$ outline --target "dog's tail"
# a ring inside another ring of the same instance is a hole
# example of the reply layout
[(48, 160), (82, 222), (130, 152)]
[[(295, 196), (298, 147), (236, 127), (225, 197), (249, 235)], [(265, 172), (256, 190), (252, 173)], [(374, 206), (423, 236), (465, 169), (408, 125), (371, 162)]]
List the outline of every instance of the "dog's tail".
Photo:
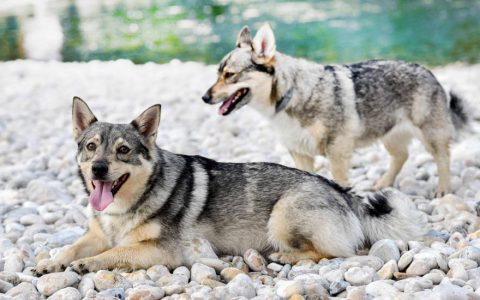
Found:
[(355, 211), (362, 225), (362, 228), (367, 244), (372, 244), (381, 239), (388, 239), (408, 241), (425, 234), (426, 232), (425, 228), (426, 220), (421, 212), (417, 210), (413, 202), (402, 193), (392, 189), (388, 189), (381, 192), (372, 193), (364, 197), (358, 197), (355, 202), (356, 207)]
[(469, 117), (464, 104), (465, 101), (458, 96), (457, 94), (450, 90), (449, 94), (450, 98), (450, 102), (449, 105), (451, 118), (454, 126), (457, 131), (461, 130), (461, 129), (465, 128), (468, 123), (469, 119)]

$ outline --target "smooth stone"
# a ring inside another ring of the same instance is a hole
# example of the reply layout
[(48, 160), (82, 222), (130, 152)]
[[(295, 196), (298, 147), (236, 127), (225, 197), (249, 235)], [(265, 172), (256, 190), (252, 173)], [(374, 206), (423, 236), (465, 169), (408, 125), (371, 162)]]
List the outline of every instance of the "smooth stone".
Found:
[(449, 257), (449, 259), (456, 258), (463, 258), (472, 260), (478, 263), (480, 263), (480, 248), (475, 247), (471, 246), (468, 246), (456, 252)]
[(145, 270), (139, 270), (129, 273), (122, 273), (121, 275), (123, 276), (129, 281), (133, 284), (136, 283), (140, 282), (144, 282), (148, 280), (150, 280), (150, 278), (147, 274)]
[(8, 296), (19, 299), (39, 299), (41, 295), (40, 294), (37, 290), (37, 288), (31, 283), (23, 282), (9, 290), (6, 294)]
[(95, 288), (94, 280), (93, 279), (91, 275), (85, 275), (81, 280), (78, 286), (78, 289), (82, 296), (83, 297), (85, 297), (88, 291)]
[(366, 293), (375, 297), (388, 297), (392, 297), (400, 292), (393, 286), (384, 281), (376, 281), (370, 283), (365, 287), (365, 291)]
[(0, 272), (0, 280), (2, 280), (10, 283), (14, 285), (18, 285), (21, 282), (20, 277), (17, 273), (5, 271), (1, 271), (3, 272)]
[(22, 257), (18, 254), (12, 254), (7, 257), (6, 257), (4, 266), (3, 271), (10, 272), (20, 272), (22, 271), (24, 267), (24, 263)]
[(211, 258), (199, 258), (197, 262), (205, 265), (215, 269), (216, 272), (220, 272), (224, 269), (230, 266), (231, 265), (219, 259)]
[(107, 271), (105, 270), (101, 270), (95, 274), (93, 279), (97, 290), (101, 291), (118, 288), (123, 289), (131, 288), (132, 284), (124, 277), (116, 272)]
[(372, 268), (376, 271), (378, 271), (384, 264), (384, 262), (379, 257), (373, 256), (353, 256), (355, 257), (350, 257), (345, 260), (345, 261), (350, 262), (356, 262), (360, 264), (362, 266), (368, 266)]
[(110, 297), (115, 299), (119, 299), (121, 300), (125, 299), (125, 292), (123, 288), (110, 288), (101, 291), (96, 295), (95, 299), (98, 299), (100, 295), (100, 297)]
[(472, 269), (478, 267), (478, 263), (475, 261), (469, 259), (461, 258), (453, 258), (448, 261), (448, 267), (451, 268), (455, 267), (457, 265), (461, 265), (466, 270)]
[(160, 299), (164, 297), (165, 293), (163, 289), (159, 287), (155, 287), (146, 285), (141, 285), (134, 288), (127, 290), (127, 293), (126, 300), (141, 300), (156, 299)]
[(398, 267), (399, 271), (404, 271), (410, 264), (413, 260), (415, 254), (412, 250), (405, 252), (400, 258), (398, 261)]
[(352, 286), (351, 285), (350, 283), (343, 280), (340, 281), (332, 282), (329, 288), (330, 294), (335, 296), (342, 292), (346, 290), (348, 286)]
[(383, 280), (390, 279), (392, 279), (395, 272), (398, 272), (398, 269), (397, 264), (395, 260), (390, 260), (378, 271), (377, 272), (378, 277)]
[(413, 262), (412, 262), (408, 268), (407, 267), (406, 273), (409, 274), (420, 276), (427, 274), (430, 270), (436, 267), (437, 267), (437, 262), (436, 255), (433, 254), (428, 252), (423, 252), (425, 253), (419, 253), (415, 254)]
[(191, 271), (191, 278), (199, 283), (208, 278), (211, 279), (216, 279), (216, 274), (215, 269), (214, 269), (210, 267), (199, 263), (196, 263), (192, 266)]
[(344, 281), (344, 275), (345, 271), (341, 269), (336, 269), (338, 270), (332, 270), (324, 274), (323, 277), (329, 281), (330, 282)]
[(227, 282), (229, 282), (233, 279), (238, 275), (240, 274), (244, 274), (244, 272), (236, 268), (230, 267), (223, 269), (220, 274), (223, 279)]
[(209, 287), (213, 289), (219, 286), (225, 286), (225, 283), (219, 282), (219, 281), (208, 278), (206, 278), (199, 283), (202, 285), (204, 285)]
[(301, 283), (297, 281), (281, 280), (277, 282), (275, 286), (276, 290), (276, 295), (279, 297), (284, 298), (288, 298), (296, 294), (302, 294), (304, 293), (304, 289)]
[(14, 285), (6, 281), (0, 279), (0, 293), (5, 293), (7, 292), (14, 287)]
[(361, 267), (353, 267), (346, 271), (344, 275), (346, 281), (355, 286), (362, 285), (366, 285), (376, 279), (376, 273), (374, 269), (368, 266), (365, 266)]
[(326, 290), (330, 288), (330, 282), (328, 281), (320, 275), (316, 274), (303, 274), (305, 275), (300, 275), (295, 278), (294, 281), (297, 281), (301, 283), (304, 288), (305, 294), (308, 295), (314, 295), (318, 294), (319, 295), (323, 294), (327, 291)]
[(49, 297), (46, 299), (51, 300), (61, 300), (65, 299), (72, 300), (78, 300), (82, 299), (82, 296), (80, 292), (76, 289), (72, 287), (68, 287), (59, 290)]
[(246, 250), (243, 256), (245, 263), (249, 266), (251, 270), (258, 272), (262, 271), (266, 269), (266, 262), (262, 255), (256, 250), (254, 249), (249, 249), (247, 250)]
[(183, 266), (180, 266), (175, 269), (172, 274), (174, 275), (181, 276), (187, 278), (187, 281), (190, 277), (190, 271), (187, 267)]
[(271, 262), (273, 263), (268, 264), (267, 267), (269, 269), (275, 272), (280, 272), (282, 269), (283, 267), (284, 266), (277, 263)]
[(347, 296), (345, 297), (349, 300), (364, 300), (366, 299), (365, 290), (365, 286), (348, 286), (346, 290), (347, 292)]
[(147, 269), (147, 275), (152, 279), (150, 280), (156, 281), (162, 277), (170, 274), (168, 268), (163, 265), (156, 265)]
[(37, 286), (38, 291), (45, 296), (49, 296), (61, 289), (72, 286), (79, 282), (79, 278), (78, 274), (74, 272), (67, 271), (65, 272), (59, 272), (47, 274), (42, 276), (38, 279)]
[(256, 296), (256, 292), (254, 284), (251, 278), (245, 274), (239, 274), (229, 282), (226, 286), (228, 294), (232, 295), (233, 296), (243, 296), (247, 298), (252, 298)]
[(421, 278), (424, 278), (430, 280), (434, 283), (432, 284), (438, 284), (442, 281), (445, 276), (446, 275), (442, 273), (444, 272), (433, 272), (436, 270), (432, 270), (430, 273), (426, 274)]
[(188, 257), (193, 263), (197, 261), (201, 258), (213, 258), (217, 259), (218, 257), (214, 251), (209, 241), (204, 239), (199, 238), (195, 238), (185, 247), (187, 254), (186, 252), (186, 257)]
[(232, 262), (231, 266), (236, 268), (244, 272), (244, 273), (248, 273), (249, 272), (249, 268), (245, 262), (244, 262), (243, 258), (239, 256), (235, 256), (232, 260)]
[(464, 280), (462, 281), (467, 281), (469, 278), (468, 274), (463, 265), (455, 265), (448, 271), (447, 276), (449, 277)]
[(467, 272), (469, 280), (474, 279), (480, 279), (480, 267), (478, 268), (476, 268), (467, 270)]
[(369, 254), (369, 256), (374, 256), (378, 257), (384, 262), (386, 262), (392, 260), (398, 261), (400, 257), (400, 251), (395, 242), (395, 241), (388, 239), (384, 239), (378, 241), (374, 243), (370, 249)]
[(432, 289), (433, 295), (432, 293), (433, 298), (431, 299), (446, 300), (464, 300), (471, 299), (473, 298), (469, 297), (470, 291), (456, 285), (450, 284), (444, 284), (442, 283)]

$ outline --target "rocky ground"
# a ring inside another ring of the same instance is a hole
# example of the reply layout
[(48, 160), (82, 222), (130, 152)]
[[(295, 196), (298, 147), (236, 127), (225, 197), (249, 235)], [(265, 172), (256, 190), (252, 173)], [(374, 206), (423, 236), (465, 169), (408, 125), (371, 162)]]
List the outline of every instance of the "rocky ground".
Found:
[[(293, 166), (288, 153), (278, 142), (266, 121), (248, 107), (226, 118), (218, 116), (216, 107), (203, 104), (200, 97), (214, 80), (216, 67), (192, 63), (181, 63), (134, 65), (128, 61), (77, 63), (71, 64), (17, 61), (0, 63), (0, 246), (0, 299), (80, 299), (85, 298), (120, 299), (211, 299), (244, 298), (269, 299), (325, 299), (332, 297), (355, 299), (480, 299), (480, 242), (478, 210), (480, 199), (480, 114), (476, 113), (472, 131), (464, 133), (452, 147), (452, 182), (455, 194), (439, 199), (430, 199), (437, 182), (436, 168), (430, 156), (418, 142), (411, 145), (411, 156), (397, 180), (397, 188), (409, 195), (428, 220), (429, 234), (419, 240), (407, 242), (384, 240), (378, 242), (362, 256), (318, 261), (302, 261), (294, 266), (268, 262), (254, 250), (247, 251), (243, 256), (216, 257), (207, 244), (203, 244), (206, 257), (190, 268), (182, 267), (172, 270), (159, 266), (130, 273), (103, 271), (82, 276), (70, 271), (34, 277), (31, 271), (38, 260), (51, 257), (73, 242), (84, 232), (88, 213), (86, 208), (87, 198), (77, 177), (74, 156), (76, 148), (71, 135), (71, 99), (75, 94), (87, 101), (101, 120), (127, 122), (153, 103), (163, 104), (162, 119), (158, 142), (161, 147), (175, 152), (204, 155), (218, 160), (239, 162), (271, 161)], [(356, 151), (351, 172), (352, 182), (357, 190), (368, 190), (387, 168), (389, 158), (382, 146), (377, 145)], [(452, 65), (434, 70), (437, 76), (467, 98), (473, 108), (480, 103), (480, 65), (468, 66)], [(315, 161), (320, 174), (327, 174), (328, 161), (320, 157)]]

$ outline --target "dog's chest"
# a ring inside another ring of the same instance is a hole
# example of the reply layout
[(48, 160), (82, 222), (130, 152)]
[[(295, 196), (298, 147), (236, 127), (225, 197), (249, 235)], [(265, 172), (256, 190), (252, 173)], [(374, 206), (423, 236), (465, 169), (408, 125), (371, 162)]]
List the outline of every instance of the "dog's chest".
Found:
[(299, 121), (289, 116), (284, 112), (280, 112), (274, 116), (272, 120), (273, 125), (283, 144), (290, 151), (294, 151), (301, 154), (310, 155), (314, 156), (318, 154), (319, 141), (313, 136), (311, 131), (305, 128), (300, 125)]
[(128, 236), (138, 225), (140, 221), (135, 217), (129, 218), (122, 216), (114, 216), (106, 215), (101, 217), (101, 221), (102, 227), (105, 232), (104, 232), (112, 245), (112, 246), (121, 245)]

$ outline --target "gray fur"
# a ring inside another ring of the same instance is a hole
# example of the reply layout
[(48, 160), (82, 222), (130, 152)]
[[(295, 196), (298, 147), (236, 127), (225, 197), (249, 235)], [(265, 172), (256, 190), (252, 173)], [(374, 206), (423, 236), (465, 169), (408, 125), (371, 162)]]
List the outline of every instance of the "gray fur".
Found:
[[(387, 238), (408, 240), (422, 234), (421, 222), (415, 211), (410, 209), (407, 200), (393, 193), (378, 193), (363, 198), (329, 180), (314, 174), (272, 163), (220, 163), (201, 156), (178, 155), (148, 144), (146, 139), (132, 124), (115, 124), (96, 122), (83, 131), (78, 139), (80, 163), (85, 163), (84, 159), (95, 159), (85, 155), (85, 141), (96, 136), (101, 136), (101, 148), (104, 153), (114, 153), (112, 146), (120, 137), (132, 147), (130, 159), (121, 161), (121, 166), (144, 169), (148, 174), (148, 180), (141, 186), (132, 186), (133, 190), (144, 191), (136, 198), (128, 199), (129, 204), (116, 208), (117, 195), (112, 206), (101, 212), (94, 211), (94, 218), (99, 220), (103, 230), (110, 239), (110, 246), (117, 246), (122, 238), (117, 227), (111, 224), (160, 224), (160, 233), (155, 240), (156, 247), (169, 254), (156, 263), (174, 266), (193, 263), (188, 255), (187, 246), (192, 239), (201, 238), (209, 240), (218, 254), (242, 255), (248, 248), (255, 248), (264, 253), (278, 251), (289, 254), (305, 251), (305, 247), (313, 245), (315, 251), (325, 256), (353, 256), (357, 249), (382, 238)], [(118, 156), (107, 156), (111, 165), (117, 164)], [(89, 181), (89, 172), (80, 172), (85, 183)], [(87, 191), (92, 187), (86, 185)]]
[[(333, 178), (343, 185), (348, 185), (348, 162), (355, 148), (368, 145), (381, 138), (393, 159), (391, 170), (377, 183), (377, 188), (389, 186), (405, 161), (406, 151), (411, 136), (419, 137), (438, 164), (440, 180), (438, 194), (442, 195), (450, 191), (448, 166), (449, 162), (448, 145), (455, 131), (467, 123), (468, 119), (460, 98), (452, 94), (448, 96), (431, 71), (417, 64), (399, 61), (373, 60), (347, 65), (323, 65), (275, 52), (270, 60), (259, 65), (255, 51), (242, 40), (242, 46), (235, 48), (222, 60), (217, 83), (212, 87), (216, 92), (211, 94), (207, 103), (213, 104), (222, 102), (239, 89), (248, 88), (248, 92), (229, 113), (248, 103), (269, 119), (278, 131), (283, 143), (293, 155), (297, 167), (313, 172), (313, 157), (318, 154), (325, 155), (331, 160)], [(273, 33), (268, 25), (264, 25), (253, 39), (262, 39), (262, 44), (267, 44), (266, 48), (274, 48)], [(224, 68), (234, 73), (238, 80), (234, 82), (221, 81)], [(290, 100), (278, 110), (278, 104), (287, 95)]]

